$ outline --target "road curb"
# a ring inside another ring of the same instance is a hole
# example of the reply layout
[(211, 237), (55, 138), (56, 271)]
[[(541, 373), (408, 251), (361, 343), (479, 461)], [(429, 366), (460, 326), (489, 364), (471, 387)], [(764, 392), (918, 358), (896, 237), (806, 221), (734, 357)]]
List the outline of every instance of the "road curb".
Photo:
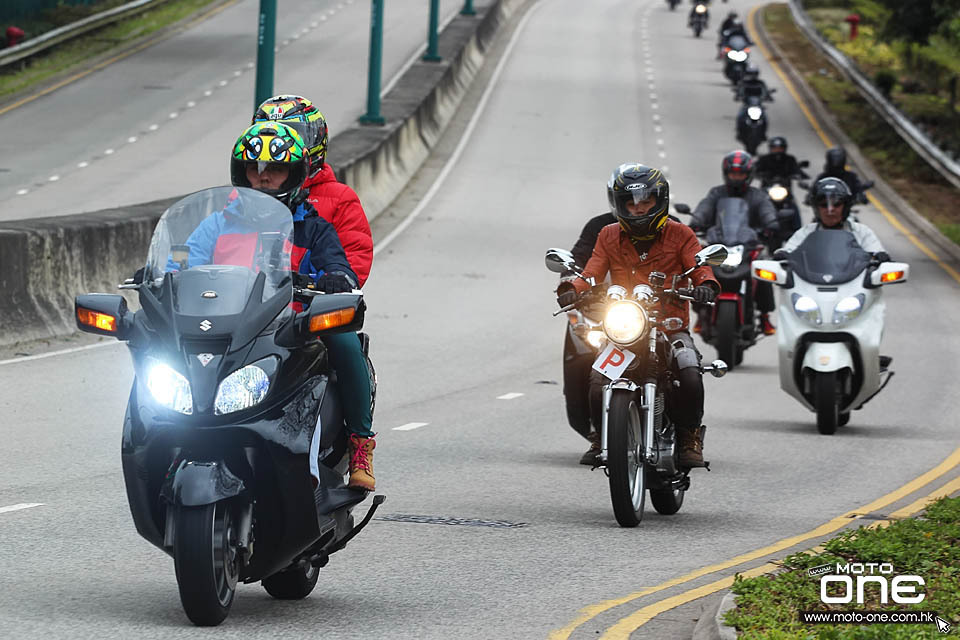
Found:
[(698, 622), (693, 633), (692, 640), (736, 640), (737, 636), (736, 629), (725, 624), (723, 620), (725, 613), (735, 607), (735, 595), (731, 590), (726, 590), (716, 606), (705, 612)]
[(772, 55), (771, 60), (779, 64), (799, 93), (805, 105), (812, 113), (824, 131), (847, 151), (848, 158), (861, 175), (868, 175), (875, 181), (874, 194), (888, 209), (902, 213), (905, 220), (918, 232), (956, 263), (960, 263), (960, 246), (949, 239), (931, 222), (910, 205), (882, 176), (864, 155), (859, 148), (844, 132), (837, 122), (799, 72), (770, 37), (759, 18), (769, 5), (765, 5), (755, 15), (750, 24), (751, 29)]

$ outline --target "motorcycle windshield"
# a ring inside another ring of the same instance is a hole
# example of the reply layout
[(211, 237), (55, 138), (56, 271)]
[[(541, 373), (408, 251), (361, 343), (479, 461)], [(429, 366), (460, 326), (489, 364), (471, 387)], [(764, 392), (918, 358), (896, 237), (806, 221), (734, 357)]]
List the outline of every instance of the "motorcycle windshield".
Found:
[(746, 39), (740, 35), (731, 35), (727, 41), (727, 45), (732, 49), (741, 51), (746, 49), (748, 45)]
[(788, 261), (795, 275), (808, 282), (819, 284), (823, 283), (840, 284), (851, 281), (866, 269), (871, 259), (870, 254), (862, 249), (851, 232), (843, 230), (819, 229), (807, 237), (794, 251), (789, 254)]
[(292, 301), (291, 259), (293, 232), (293, 221), (289, 210), (275, 198), (251, 189), (228, 186), (212, 188), (194, 193), (173, 204), (160, 218), (151, 241), (143, 282), (152, 289), (161, 287), (166, 273), (172, 273), (173, 310), (177, 315), (211, 317), (240, 315), (262, 278), (264, 288), (257, 302), (261, 303), (279, 294)]
[(707, 240), (711, 243), (719, 243), (729, 246), (750, 244), (756, 242), (757, 238), (756, 232), (749, 225), (749, 206), (743, 198), (721, 198), (717, 203), (715, 225), (707, 232)]

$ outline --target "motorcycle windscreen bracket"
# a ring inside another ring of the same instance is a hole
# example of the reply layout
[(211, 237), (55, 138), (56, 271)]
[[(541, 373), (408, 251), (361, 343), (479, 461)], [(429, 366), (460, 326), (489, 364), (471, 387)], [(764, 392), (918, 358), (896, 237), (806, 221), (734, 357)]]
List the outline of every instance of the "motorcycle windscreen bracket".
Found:
[(611, 380), (616, 380), (622, 377), (623, 373), (636, 356), (634, 353), (620, 349), (613, 342), (608, 342), (606, 347), (602, 350), (593, 364), (592, 368)]

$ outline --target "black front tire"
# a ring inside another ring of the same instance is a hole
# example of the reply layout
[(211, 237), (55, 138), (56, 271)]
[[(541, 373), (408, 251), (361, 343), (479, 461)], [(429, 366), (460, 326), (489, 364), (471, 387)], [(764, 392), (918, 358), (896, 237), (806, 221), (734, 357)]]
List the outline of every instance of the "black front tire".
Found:
[(742, 358), (737, 358), (738, 343), (737, 316), (737, 307), (736, 303), (729, 301), (718, 302), (715, 336), (718, 358), (727, 363), (729, 371), (733, 371)]
[(840, 412), (839, 417), (838, 426), (844, 426), (848, 424), (851, 416), (851, 412), (848, 411), (844, 412)]
[(234, 599), (239, 571), (239, 558), (237, 553), (235, 521), (229, 505), (222, 501), (214, 504), (192, 507), (182, 507), (178, 509), (173, 553), (177, 580), (182, 605), (187, 616), (196, 626), (217, 626), (228, 616)]
[(702, 31), (701, 27), (697, 26), (694, 29), (695, 37), (699, 38), (701, 35)]
[(814, 380), (814, 405), (816, 410), (818, 431), (826, 436), (834, 434), (839, 423), (839, 395), (837, 391), (837, 372), (816, 372)]
[(607, 463), (612, 504), (617, 522), (623, 527), (636, 527), (642, 519), (645, 499), (645, 469), (642, 436), (642, 429), (640, 408), (632, 392), (620, 390), (614, 392), (610, 400), (607, 437), (608, 455)]
[(317, 584), (320, 569), (308, 564), (305, 568), (299, 567), (291, 568), (273, 575), (260, 581), (263, 587), (273, 598), (285, 600), (294, 600), (303, 599), (311, 593)]
[(650, 495), (651, 501), (656, 511), (662, 515), (673, 515), (679, 511), (683, 502), (685, 491), (681, 489), (676, 490), (666, 489), (650, 489)]

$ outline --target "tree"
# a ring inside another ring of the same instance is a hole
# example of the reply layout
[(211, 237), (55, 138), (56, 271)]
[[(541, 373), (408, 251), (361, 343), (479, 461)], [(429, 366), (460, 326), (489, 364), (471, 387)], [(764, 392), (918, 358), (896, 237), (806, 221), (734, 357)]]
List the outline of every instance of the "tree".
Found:
[(930, 38), (940, 27), (943, 23), (948, 22), (955, 18), (960, 11), (960, 0), (878, 0), (892, 12), (884, 27), (884, 34), (892, 38), (901, 38), (921, 44), (928, 44)]

